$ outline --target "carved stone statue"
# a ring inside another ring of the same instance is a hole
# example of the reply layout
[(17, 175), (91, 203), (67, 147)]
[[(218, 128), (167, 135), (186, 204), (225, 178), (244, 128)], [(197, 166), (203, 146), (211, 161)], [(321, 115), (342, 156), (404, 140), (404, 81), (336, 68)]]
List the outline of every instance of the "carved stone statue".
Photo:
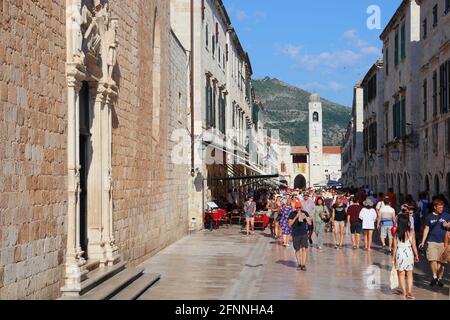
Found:
[(82, 20), (81, 9), (81, 3), (77, 3), (77, 4), (72, 6), (69, 12), (70, 16), (70, 28), (72, 32), (72, 52), (73, 60), (78, 63), (82, 63), (84, 59), (84, 54), (82, 50), (83, 37), (81, 29)]
[(109, 27), (106, 33), (106, 37), (105, 42), (107, 46), (107, 57), (106, 61), (107, 65), (107, 77), (109, 83), (116, 84), (112, 78), (113, 70), (117, 60), (117, 50), (118, 44), (117, 35), (118, 23), (118, 19), (111, 19)]

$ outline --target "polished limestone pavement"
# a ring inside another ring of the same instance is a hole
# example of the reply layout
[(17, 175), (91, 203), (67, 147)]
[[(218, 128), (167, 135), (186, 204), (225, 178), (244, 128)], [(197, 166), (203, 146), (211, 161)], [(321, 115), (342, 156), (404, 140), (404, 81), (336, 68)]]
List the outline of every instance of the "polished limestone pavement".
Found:
[[(172, 299), (177, 300), (279, 300), (326, 300), (330, 299), (345, 300), (401, 300), (402, 296), (389, 288), (389, 278), (391, 267), (390, 257), (382, 251), (376, 244), (371, 253), (361, 250), (353, 250), (347, 234), (345, 248), (338, 250), (334, 249), (331, 233), (327, 234), (324, 248), (320, 251), (310, 247), (306, 272), (296, 270), (295, 256), (292, 245), (288, 248), (283, 247), (266, 232), (257, 231), (255, 235), (247, 237), (238, 226), (211, 231), (202, 231), (186, 237), (157, 254), (143, 264), (147, 272), (161, 274), (161, 280), (142, 295), (139, 299), (146, 300)], [(417, 299), (430, 300), (448, 300), (450, 279), (448, 269), (445, 276), (446, 288), (429, 288), (429, 271), (423, 256), (421, 263), (416, 266), (414, 294)]]

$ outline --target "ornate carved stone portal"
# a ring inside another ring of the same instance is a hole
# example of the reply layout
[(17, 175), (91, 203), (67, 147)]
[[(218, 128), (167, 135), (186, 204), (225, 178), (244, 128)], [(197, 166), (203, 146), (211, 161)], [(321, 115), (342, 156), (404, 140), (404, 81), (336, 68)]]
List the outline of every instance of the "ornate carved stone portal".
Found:
[(118, 20), (112, 18), (107, 1), (93, 0), (66, 0), (67, 7), (66, 26), (67, 52), (66, 74), (67, 78), (68, 108), (67, 154), (68, 158), (68, 232), (65, 271), (65, 283), (62, 290), (65, 295), (78, 295), (82, 287), (82, 281), (87, 277), (87, 263), (103, 267), (113, 265), (121, 260), (113, 235), (112, 202), (112, 167), (111, 160), (112, 122), (111, 111), (118, 95), (118, 89), (113, 77), (113, 70), (117, 62), (117, 38)]

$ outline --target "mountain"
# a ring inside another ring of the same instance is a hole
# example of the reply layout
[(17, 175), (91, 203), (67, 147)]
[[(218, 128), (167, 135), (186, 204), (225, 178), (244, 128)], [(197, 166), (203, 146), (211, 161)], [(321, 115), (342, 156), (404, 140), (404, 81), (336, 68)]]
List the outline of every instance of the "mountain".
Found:
[[(256, 98), (261, 101), (265, 110), (266, 124), (266, 129), (278, 129), (280, 132), (280, 137), (283, 141), (295, 146), (308, 145), (308, 104), (311, 93), (274, 78), (266, 78), (253, 81)], [(348, 123), (351, 117), (351, 109), (322, 98), (324, 138), (324, 146), (334, 146), (341, 145), (342, 136), (345, 132)]]

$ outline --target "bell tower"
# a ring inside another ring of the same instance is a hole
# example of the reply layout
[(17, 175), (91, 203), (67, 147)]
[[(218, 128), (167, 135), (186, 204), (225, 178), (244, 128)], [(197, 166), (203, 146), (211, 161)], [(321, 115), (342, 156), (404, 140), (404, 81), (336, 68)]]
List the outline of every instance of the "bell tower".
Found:
[(323, 173), (323, 140), (322, 109), (322, 105), (320, 97), (317, 93), (310, 96), (309, 109), (309, 152), (310, 154), (309, 159), (310, 187), (312, 187), (317, 183), (321, 182), (325, 179), (325, 175)]

